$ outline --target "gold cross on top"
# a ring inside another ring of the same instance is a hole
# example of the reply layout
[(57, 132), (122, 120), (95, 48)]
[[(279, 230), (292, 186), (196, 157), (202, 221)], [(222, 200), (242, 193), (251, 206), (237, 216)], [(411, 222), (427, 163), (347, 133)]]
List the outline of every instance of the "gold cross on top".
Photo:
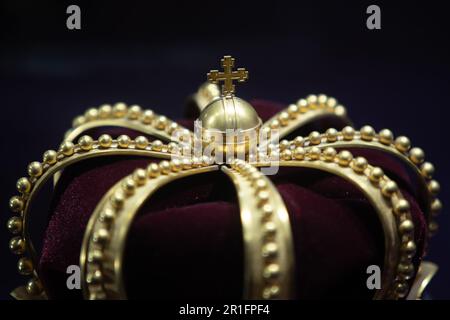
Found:
[(208, 80), (212, 83), (216, 84), (220, 81), (223, 81), (224, 83), (222, 86), (222, 96), (230, 96), (234, 94), (235, 90), (235, 85), (233, 84), (233, 80), (237, 80), (239, 82), (245, 82), (248, 78), (248, 71), (245, 70), (245, 68), (239, 68), (235, 71), (232, 70), (234, 66), (235, 59), (230, 56), (225, 56), (221, 60), (221, 64), (224, 70), (222, 73), (217, 70), (211, 70), (207, 75)]

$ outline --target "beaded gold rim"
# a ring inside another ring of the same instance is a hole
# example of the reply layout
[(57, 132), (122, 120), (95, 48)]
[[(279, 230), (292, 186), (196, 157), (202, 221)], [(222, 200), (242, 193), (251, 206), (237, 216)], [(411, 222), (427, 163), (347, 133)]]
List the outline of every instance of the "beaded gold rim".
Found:
[[(8, 220), (7, 227), (14, 236), (10, 241), (9, 246), (13, 253), (21, 256), (18, 263), (18, 269), (20, 274), (32, 277), (27, 284), (26, 291), (29, 295), (45, 297), (43, 287), (36, 270), (37, 262), (35, 250), (28, 231), (28, 219), (31, 208), (31, 203), (38, 194), (42, 186), (55, 174), (68, 166), (78, 162), (97, 157), (118, 155), (127, 156), (132, 155), (159, 158), (172, 158), (175, 145), (164, 145), (159, 139), (150, 143), (146, 137), (140, 136), (133, 140), (124, 134), (115, 139), (106, 134), (100, 136), (98, 140), (94, 140), (89, 136), (82, 136), (77, 144), (67, 141), (61, 145), (59, 151), (49, 150), (44, 153), (42, 162), (32, 162), (28, 167), (28, 177), (22, 177), (17, 182), (17, 189), (21, 194), (10, 199), (10, 209), (17, 214)], [(18, 291), (23, 292), (23, 288)]]

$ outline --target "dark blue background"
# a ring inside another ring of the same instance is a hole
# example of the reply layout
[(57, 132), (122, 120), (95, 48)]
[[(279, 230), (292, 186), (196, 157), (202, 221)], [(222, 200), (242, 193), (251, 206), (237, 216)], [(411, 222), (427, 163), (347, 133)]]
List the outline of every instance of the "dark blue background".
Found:
[[(139, 104), (174, 118), (180, 117), (185, 99), (203, 81), (208, 70), (219, 67), (219, 57), (229, 53), (237, 58), (237, 65), (245, 67), (250, 71), (250, 81), (238, 87), (239, 95), (245, 98), (263, 98), (289, 103), (310, 93), (324, 93), (334, 96), (346, 106), (356, 125), (370, 124), (377, 129), (391, 127), (396, 135), (408, 135), (414, 144), (424, 149), (428, 158), (436, 167), (436, 178), (441, 182), (444, 210), (439, 220), (441, 228), (437, 236), (433, 238), (428, 259), (440, 264), (440, 270), (430, 287), (431, 296), (439, 299), (450, 298), (449, 215), (446, 211), (446, 203), (450, 196), (447, 186), (449, 171), (448, 133), (449, 81), (448, 13), (442, 3), (431, 1), (417, 3), (409, 1), (363, 2), (351, 5), (346, 1), (265, 2), (241, 3), (229, 1), (190, 2), (116, 1), (67, 2), (59, 1), (7, 1), (0, 4), (1, 58), (0, 62), (1, 144), (1, 225), (5, 225), (8, 216), (7, 201), (15, 191), (15, 180), (26, 173), (26, 165), (33, 160), (39, 160), (46, 149), (56, 148), (74, 116), (92, 106), (120, 101)], [(24, 281), (16, 272), (16, 257), (7, 251), (8, 233), (0, 227), (0, 295), (6, 299), (10, 290)], [(67, 31), (65, 9), (70, 4), (79, 4), (82, 11), (82, 31)], [(374, 3), (380, 5), (382, 12), (382, 30), (370, 31), (365, 27), (366, 7)], [(34, 212), (43, 221), (46, 212)], [(36, 226), (35, 237), (41, 231)]]

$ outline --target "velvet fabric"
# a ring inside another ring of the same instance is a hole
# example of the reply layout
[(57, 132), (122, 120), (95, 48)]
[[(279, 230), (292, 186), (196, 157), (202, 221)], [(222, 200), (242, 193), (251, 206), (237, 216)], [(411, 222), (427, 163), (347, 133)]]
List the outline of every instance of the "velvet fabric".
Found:
[[(239, 209), (233, 185), (222, 172), (213, 172), (179, 180), (162, 188), (145, 204), (132, 224), (126, 246), (124, 265), (125, 282), (129, 299), (241, 299), (243, 291), (243, 243)], [(281, 195), (289, 212), (294, 241), (295, 261), (295, 299), (370, 299), (374, 292), (366, 288), (366, 267), (373, 264), (384, 265), (384, 238), (380, 223), (372, 207), (357, 188), (342, 178), (317, 170), (298, 168), (280, 168), (279, 173), (271, 178)], [(116, 156), (86, 160), (67, 168), (63, 173), (54, 193), (40, 258), (39, 271), (51, 299), (82, 299), (81, 290), (67, 290), (67, 265), (78, 265), (82, 239), (87, 222), (96, 205), (111, 186), (138, 167), (144, 167), (156, 159), (125, 156)], [(425, 249), (425, 222), (423, 214), (423, 202), (415, 182), (401, 164), (387, 155), (373, 150), (355, 149), (353, 153), (367, 157), (370, 163), (383, 167), (386, 173), (397, 182), (411, 204), (418, 254), (414, 262), (418, 265)], [(306, 129), (323, 131), (330, 127), (341, 128), (346, 124), (336, 118), (321, 119), (293, 134), (307, 134)], [(265, 121), (282, 107), (278, 104), (256, 99), (252, 104)], [(95, 136), (106, 132), (114, 136), (125, 133), (135, 137), (138, 133), (118, 128), (102, 128), (90, 133)], [(184, 119), (181, 124), (192, 128), (192, 119)], [(195, 119), (195, 110), (189, 110), (186, 114)]]

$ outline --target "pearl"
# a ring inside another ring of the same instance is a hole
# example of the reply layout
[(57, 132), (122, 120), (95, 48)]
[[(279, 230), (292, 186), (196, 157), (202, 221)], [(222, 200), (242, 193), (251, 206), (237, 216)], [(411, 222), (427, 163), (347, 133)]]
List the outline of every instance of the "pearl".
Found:
[(22, 193), (28, 193), (31, 189), (31, 184), (28, 178), (24, 177), (22, 177), (17, 181), (16, 186), (17, 190)]
[(15, 212), (19, 212), (23, 209), (24, 205), (24, 204), (23, 200), (19, 197), (18, 196), (14, 196), (10, 199), (9, 204), (9, 206), (11, 210), (11, 211)]
[(300, 113), (304, 113), (308, 111), (308, 101), (307, 103), (306, 99), (301, 99), (297, 101), (297, 104), (299, 108)]
[(101, 245), (106, 244), (107, 241), (109, 241), (110, 235), (108, 230), (104, 228), (100, 228), (94, 233), (93, 237), (93, 241), (96, 243), (103, 244)]
[(433, 164), (430, 163), (430, 162), (427, 162), (423, 163), (420, 169), (423, 176), (428, 179), (431, 179), (435, 171)]
[(333, 142), (337, 141), (338, 136), (338, 132), (337, 130), (333, 128), (329, 128), (326, 132), (326, 137), (328, 142)]
[(353, 170), (358, 173), (363, 173), (366, 168), (367, 168), (368, 164), (367, 160), (365, 158), (361, 157), (357, 157), (357, 158), (353, 160), (352, 165)]
[(41, 163), (36, 161), (33, 162), (28, 165), (28, 173), (30, 176), (31, 177), (37, 177), (41, 176), (43, 172), (43, 168)]
[(188, 158), (183, 158), (182, 161), (182, 166), (183, 170), (186, 170), (192, 168), (192, 160)]
[(157, 163), (152, 163), (148, 165), (147, 169), (147, 173), (150, 178), (156, 178), (160, 173), (160, 168)]
[(281, 125), (282, 126), (286, 126), (288, 125), (290, 116), (289, 115), (287, 112), (284, 111), (280, 113), (278, 117), (279, 122)]
[[(170, 173), (170, 165), (169, 161), (165, 160), (164, 160), (159, 163), (160, 169), (162, 174), (166, 174)], [(198, 165), (201, 165), (201, 159), (197, 159), (198, 161)]]
[(412, 221), (408, 219), (402, 221), (399, 226), (399, 230), (401, 234), (409, 234), (414, 231), (414, 225)]
[(106, 134), (102, 134), (98, 139), (99, 146), (102, 148), (109, 148), (111, 146), (112, 142), (112, 137), (110, 135)]
[[(384, 196), (389, 197), (393, 195), (394, 193), (398, 191), (398, 187), (396, 183), (394, 181), (390, 180), (383, 184), (382, 189), (383, 190), (381, 190)], [(403, 199), (402, 199), (400, 200), (405, 200)]]
[(10, 240), (9, 245), (9, 247), (12, 253), (15, 254), (20, 255), (24, 253), (25, 251), (25, 242), (23, 238), (19, 237), (14, 237)]
[[(170, 162), (170, 168), (172, 172), (178, 172), (182, 169), (181, 162), (180, 160), (176, 159), (172, 159)], [(205, 162), (206, 164), (208, 163), (206, 162)]]
[(292, 158), (292, 151), (288, 149), (287, 149), (281, 152), (281, 158), (284, 160), (291, 160)]
[(422, 149), (420, 148), (415, 147), (410, 150), (409, 156), (412, 162), (417, 165), (421, 164), (424, 161), (425, 155)]
[(335, 98), (331, 97), (329, 97), (326, 103), (327, 107), (330, 108), (334, 108), (337, 104), (337, 100)]
[(154, 114), (153, 110), (147, 109), (142, 114), (141, 118), (141, 122), (145, 124), (150, 124), (153, 120), (155, 116), (155, 112)]
[(416, 252), (416, 246), (414, 242), (410, 240), (405, 244), (401, 248), (404, 253), (410, 257), (414, 256)]
[(316, 95), (310, 94), (312, 95), (308, 95), (306, 99), (308, 103), (308, 105), (312, 108), (314, 108), (317, 103), (317, 99), (318, 100)]
[(147, 138), (144, 136), (137, 136), (135, 140), (135, 145), (137, 149), (144, 149), (148, 146), (149, 142)]
[(353, 139), (355, 132), (355, 131), (351, 126), (347, 126), (342, 129), (342, 133), (344, 140), (346, 140), (348, 141)]
[(88, 151), (92, 149), (93, 145), (93, 141), (92, 137), (91, 137), (87, 135), (83, 135), (78, 141), (78, 143), (81, 149), (85, 151)]
[(388, 129), (382, 129), (379, 133), (379, 140), (382, 144), (389, 145), (393, 142), (394, 136), (393, 138), (393, 133)]
[(321, 136), (319, 132), (315, 131), (314, 131), (309, 134), (309, 140), (311, 145), (317, 145), (321, 143)]
[[(106, 208), (105, 210), (101, 212), (100, 217), (100, 221), (103, 222), (108, 223), (114, 220), (116, 215), (114, 210), (110, 208)], [(127, 191), (128, 192), (131, 190), (129, 189)], [(129, 188), (129, 186), (127, 187)]]
[(151, 149), (154, 151), (161, 151), (163, 144), (160, 140), (154, 140), (153, 142), (152, 140)]
[(104, 104), (99, 107), (99, 111), (98, 114), (99, 118), (104, 119), (108, 118), (110, 117), (112, 113), (112, 109), (111, 105), (107, 104)]
[(273, 236), (276, 232), (276, 225), (271, 221), (267, 221), (269, 222), (265, 222), (263, 226), (263, 232), (266, 237), (268, 237)]
[(431, 180), (428, 185), (428, 189), (431, 194), (435, 196), (439, 193), (440, 189), (440, 184), (435, 180)]
[(278, 297), (280, 292), (280, 287), (277, 285), (271, 285), (269, 286), (264, 288), (263, 293), (262, 295), (263, 299), (270, 299)]
[(395, 141), (395, 146), (399, 152), (407, 152), (410, 148), (410, 141), (407, 137), (403, 136), (399, 136)]
[[(265, 218), (270, 217), (273, 213), (273, 207), (269, 204), (267, 203), (262, 206), (262, 214), (263, 218)], [(257, 195), (259, 192), (261, 191), (257, 191)], [(264, 192), (266, 192), (265, 190)]]
[(126, 148), (130, 145), (131, 141), (130, 137), (127, 135), (120, 135), (117, 139), (118, 146), (121, 148)]
[(141, 107), (137, 105), (134, 105), (130, 107), (128, 111), (128, 119), (133, 120), (135, 120), (139, 118), (142, 112), (142, 111)]
[(294, 153), (293, 155), (296, 160), (300, 160), (304, 159), (305, 153), (305, 152), (304, 148), (299, 146), (294, 149)]
[(325, 161), (329, 162), (333, 161), (337, 153), (337, 152), (334, 148), (330, 147), (326, 147), (323, 153)]
[(375, 131), (371, 126), (365, 125), (367, 126), (363, 126), (360, 130), (361, 139), (367, 141), (372, 141), (375, 136)]
[(377, 183), (381, 180), (380, 179), (384, 176), (384, 173), (382, 169), (378, 167), (373, 167), (370, 173), (369, 178), (372, 182)]
[(436, 216), (442, 209), (442, 204), (440, 200), (438, 199), (434, 199), (432, 203), (431, 202), (431, 207), (430, 207), (433, 214), (434, 215)]
[(167, 132), (170, 134), (171, 134), (176, 130), (180, 127), (179, 126), (176, 122), (172, 122), (167, 128)]
[(62, 154), (66, 156), (70, 156), (74, 154), (74, 150), (75, 146), (74, 145), (71, 141), (66, 141), (62, 143), (60, 147), (60, 151)]
[(317, 96), (317, 101), (320, 106), (323, 107), (326, 103), (328, 99), (328, 97), (324, 94), (319, 94), (318, 98)]
[(168, 119), (164, 116), (159, 116), (156, 121), (155, 127), (159, 130), (164, 130), (168, 122)]
[(268, 185), (266, 180), (262, 178), (259, 178), (255, 180), (254, 185), (255, 187), (258, 191), (267, 188)]
[(296, 118), (299, 111), (299, 109), (297, 105), (296, 104), (292, 104), (290, 105), (289, 105), (287, 111), (290, 117), (290, 119), (294, 119)]
[(268, 191), (266, 190), (259, 190), (256, 195), (259, 205), (264, 205), (269, 199), (270, 195)]
[(112, 113), (115, 118), (124, 118), (127, 113), (127, 107), (125, 103), (119, 102), (120, 103), (116, 103), (113, 107)]
[(408, 201), (404, 199), (400, 199), (395, 203), (394, 208), (394, 210), (397, 215), (400, 215), (408, 213), (410, 209), (410, 206)]
[(274, 242), (268, 242), (270, 243), (265, 244), (262, 249), (262, 255), (264, 258), (273, 257), (277, 255), (278, 251), (278, 247), (276, 243)]
[(87, 121), (92, 121), (97, 119), (98, 117), (98, 110), (95, 108), (89, 108), (85, 113), (85, 117)]
[(86, 118), (83, 116), (77, 116), (73, 121), (72, 123), (72, 127), (75, 128), (80, 126), (84, 124), (85, 122), (86, 124)]
[(295, 147), (302, 147), (304, 143), (304, 138), (302, 136), (298, 136), (294, 139), (293, 143), (294, 142)]
[(125, 195), (123, 191), (121, 190), (117, 190), (112, 196), (110, 200), (110, 202), (113, 207), (113, 208), (118, 209), (122, 207), (124, 203), (125, 199)]
[(18, 264), (18, 270), (21, 275), (27, 275), (31, 274), (33, 270), (33, 266), (31, 261), (30, 259), (26, 257), (23, 257), (19, 259)]
[(33, 278), (29, 280), (26, 286), (26, 291), (31, 295), (36, 295), (40, 294), (43, 290), (43, 287), (39, 279)]
[(345, 150), (344, 150), (340, 152), (339, 153), (337, 157), (339, 166), (345, 167), (349, 165), (353, 158), (353, 156), (349, 151)]
[(347, 113), (345, 107), (341, 105), (339, 105), (334, 108), (335, 115), (336, 114), (338, 116), (342, 117), (346, 116)]
[(20, 217), (16, 216), (15, 216), (13, 217), (12, 217), (8, 220), (7, 225), (8, 230), (13, 234), (19, 234), (22, 230), (22, 220)]
[(263, 272), (263, 277), (266, 279), (272, 279), (279, 276), (280, 272), (280, 268), (278, 264), (274, 263), (272, 263), (265, 267), (265, 268)]
[(137, 183), (137, 185), (141, 186), (141, 185), (145, 184), (147, 178), (147, 174), (146, 170), (139, 168), (134, 171), (132, 175), (132, 179)]
[(123, 181), (122, 188), (126, 195), (130, 195), (133, 194), (136, 188), (136, 181), (132, 178), (128, 177), (124, 182)]
[(320, 148), (316, 147), (312, 147), (312, 148), (308, 150), (308, 155), (310, 160), (318, 160), (320, 157), (321, 152)]

